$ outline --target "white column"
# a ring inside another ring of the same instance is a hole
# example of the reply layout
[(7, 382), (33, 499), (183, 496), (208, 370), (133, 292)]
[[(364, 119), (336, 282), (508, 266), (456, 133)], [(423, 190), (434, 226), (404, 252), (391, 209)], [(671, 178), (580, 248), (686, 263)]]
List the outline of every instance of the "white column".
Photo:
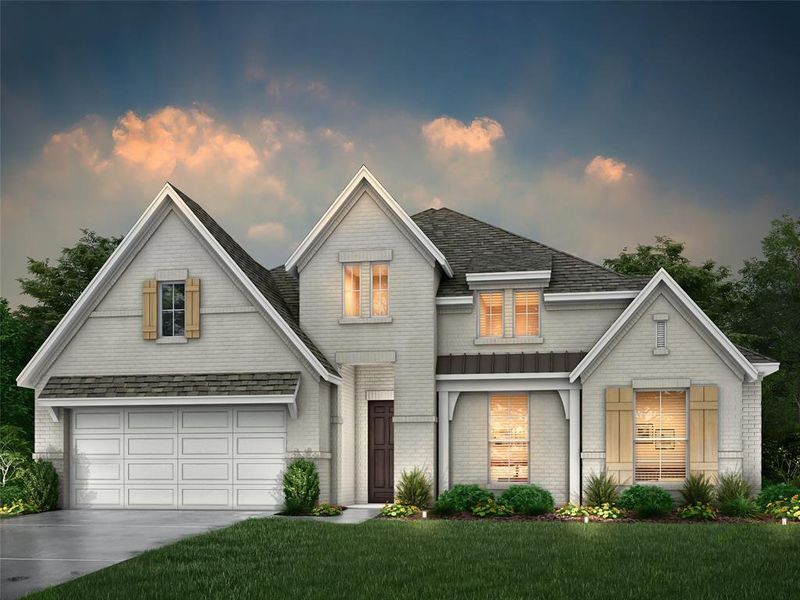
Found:
[(438, 394), (438, 492), (440, 493), (449, 488), (449, 432), (450, 428), (449, 411), (449, 393), (440, 391)]
[(569, 392), (569, 495), (570, 501), (576, 504), (580, 504), (581, 492), (581, 461), (580, 457), (581, 431), (581, 415), (580, 390), (572, 389)]

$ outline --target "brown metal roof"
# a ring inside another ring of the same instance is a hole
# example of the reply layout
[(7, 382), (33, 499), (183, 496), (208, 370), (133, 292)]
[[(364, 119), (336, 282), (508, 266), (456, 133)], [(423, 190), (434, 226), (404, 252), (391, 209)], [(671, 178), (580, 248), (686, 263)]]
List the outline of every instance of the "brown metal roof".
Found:
[(463, 374), (539, 373), (564, 372), (572, 371), (586, 355), (586, 352), (537, 352), (533, 353), (506, 353), (441, 355), (437, 357), (436, 375)]

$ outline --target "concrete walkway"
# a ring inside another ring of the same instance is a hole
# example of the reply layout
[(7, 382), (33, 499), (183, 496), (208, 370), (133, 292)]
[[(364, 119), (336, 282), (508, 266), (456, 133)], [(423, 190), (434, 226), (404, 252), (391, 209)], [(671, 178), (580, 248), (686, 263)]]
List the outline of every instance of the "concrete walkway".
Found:
[(285, 517), (290, 519), (305, 520), (310, 520), (327, 523), (344, 524), (359, 524), (374, 518), (379, 514), (382, 504), (370, 504), (368, 505), (360, 505), (348, 506), (342, 515), (331, 517), (300, 516), (294, 517)]
[(272, 512), (215, 511), (64, 510), (31, 515), (25, 515), (0, 521), (0, 599), (10, 600), (49, 586), (61, 583), (131, 558), (144, 551), (171, 543), (183, 538), (230, 525), (247, 518), (271, 516)]

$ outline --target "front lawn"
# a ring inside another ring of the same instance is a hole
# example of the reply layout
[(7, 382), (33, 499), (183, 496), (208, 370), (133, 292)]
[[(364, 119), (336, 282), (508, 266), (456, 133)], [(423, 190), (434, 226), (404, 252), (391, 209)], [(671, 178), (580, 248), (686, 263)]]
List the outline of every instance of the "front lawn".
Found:
[(544, 598), (548, 599), (703, 598), (796, 598), (800, 587), (800, 530), (797, 526), (749, 525), (582, 524), (578, 523), (435, 521), (398, 522), (377, 520), (354, 526), (276, 518), (248, 520), (226, 529), (184, 540), (36, 595), (35, 598), (252, 598)]

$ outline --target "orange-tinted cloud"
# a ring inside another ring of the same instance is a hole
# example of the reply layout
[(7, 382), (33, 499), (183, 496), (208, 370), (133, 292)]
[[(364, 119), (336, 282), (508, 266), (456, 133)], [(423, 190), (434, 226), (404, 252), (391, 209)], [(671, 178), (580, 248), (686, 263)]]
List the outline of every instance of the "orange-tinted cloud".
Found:
[(584, 170), (585, 174), (593, 178), (606, 183), (618, 183), (633, 176), (629, 170), (626, 163), (607, 157), (601, 155), (597, 155), (587, 164)]
[(431, 147), (447, 150), (457, 150), (472, 154), (487, 152), (492, 150), (496, 142), (504, 137), (505, 133), (501, 124), (496, 120), (486, 117), (475, 118), (469, 125), (451, 117), (443, 116), (426, 123), (422, 128), (422, 133)]
[(247, 236), (252, 239), (263, 239), (279, 241), (286, 241), (289, 237), (289, 233), (286, 227), (282, 223), (276, 222), (265, 222), (252, 225), (247, 229)]

